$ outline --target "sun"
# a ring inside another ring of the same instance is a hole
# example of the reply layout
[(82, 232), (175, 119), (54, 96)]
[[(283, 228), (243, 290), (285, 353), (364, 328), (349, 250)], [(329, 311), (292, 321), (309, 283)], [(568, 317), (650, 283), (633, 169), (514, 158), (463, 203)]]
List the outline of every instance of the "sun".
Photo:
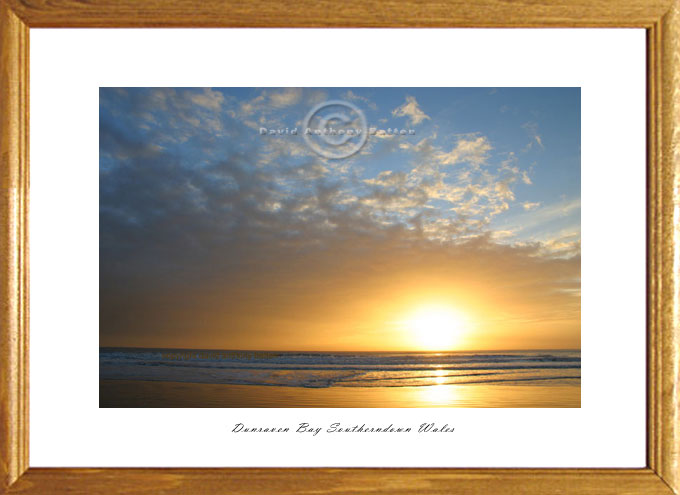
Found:
[(466, 328), (466, 321), (463, 315), (451, 307), (436, 305), (422, 306), (414, 311), (405, 319), (405, 327), (417, 345), (426, 350), (437, 351), (450, 350), (456, 348)]

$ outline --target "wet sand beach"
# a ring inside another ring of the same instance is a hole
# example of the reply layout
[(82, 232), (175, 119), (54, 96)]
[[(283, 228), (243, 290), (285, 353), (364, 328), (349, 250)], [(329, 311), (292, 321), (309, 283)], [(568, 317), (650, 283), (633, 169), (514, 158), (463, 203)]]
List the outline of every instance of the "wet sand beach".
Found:
[(137, 407), (160, 408), (185, 407), (252, 408), (260, 407), (277, 408), (294, 408), (315, 407), (320, 408), (367, 407), (453, 407), (482, 408), (525, 407), (530, 408), (557, 407), (580, 408), (580, 379), (571, 384), (533, 386), (523, 385), (491, 385), (487, 384), (441, 385), (410, 387), (345, 387), (311, 388), (248, 385), (234, 385), (154, 381), (110, 380), (100, 380), (100, 407), (111, 408), (120, 407), (124, 408)]

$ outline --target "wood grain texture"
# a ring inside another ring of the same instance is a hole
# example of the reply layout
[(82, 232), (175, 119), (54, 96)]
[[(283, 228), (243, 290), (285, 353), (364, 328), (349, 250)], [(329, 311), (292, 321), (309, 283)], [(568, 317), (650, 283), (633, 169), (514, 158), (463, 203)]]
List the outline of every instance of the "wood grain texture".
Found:
[(656, 388), (658, 394), (654, 401), (657, 407), (655, 422), (657, 429), (656, 457), (652, 466), (673, 489), (680, 494), (680, 181), (680, 2), (675, 2), (660, 24), (660, 83), (661, 99), (657, 117), (660, 122), (660, 148), (657, 162), (652, 164), (660, 170), (658, 182), (659, 222), (651, 227), (657, 229), (658, 245), (651, 247), (651, 252), (656, 252), (661, 264), (655, 268), (661, 292), (658, 310), (660, 327), (650, 329), (657, 334), (657, 353), (659, 357), (652, 370), (659, 382)]
[(648, 253), (647, 262), (648, 293), (647, 310), (648, 331), (647, 340), (648, 370), (647, 384), (648, 406), (647, 418), (648, 434), (648, 466), (653, 468), (659, 465), (661, 445), (660, 424), (662, 409), (659, 407), (663, 377), (661, 373), (661, 363), (662, 325), (664, 298), (662, 269), (663, 253), (662, 232), (665, 215), (662, 197), (663, 184), (662, 179), (662, 169), (655, 164), (660, 163), (661, 149), (661, 123), (656, 117), (661, 114), (662, 105), (661, 96), (661, 26), (657, 24), (647, 31), (648, 58), (647, 63), (647, 116), (648, 138), (647, 159), (648, 163), (647, 174), (648, 193), (647, 198), (647, 220), (648, 230), (647, 249)]
[(670, 0), (449, 0), (306, 0), (284, 1), (263, 0), (239, 1), (205, 0), (10, 0), (13, 10), (31, 27), (294, 27), (420, 27), (565, 26), (651, 26), (669, 9)]
[[(0, 492), (47, 495), (55, 493), (90, 494), (213, 494), (218, 493), (343, 494), (371, 492), (379, 495), (413, 493), (520, 494), (680, 494), (680, 229), (680, 0), (531, 0), (463, 0), (362, 2), (355, 0), (287, 3), (261, 0), (251, 2), (183, 0), (164, 1), (156, 0), (0, 0)], [(28, 186), (28, 26), (100, 27), (157, 26), (254, 26), (267, 27), (318, 26), (384, 27), (423, 26), (457, 27), (474, 26), (534, 27), (549, 26), (608, 26), (643, 27), (648, 29), (648, 309), (649, 339), (648, 468), (636, 470), (346, 469), (28, 469), (28, 242), (27, 238)]]
[(27, 301), (28, 264), (27, 253), (28, 149), (28, 29), (5, 5), (0, 4), (0, 113), (0, 489), (12, 483), (28, 466), (28, 314)]
[(67, 492), (62, 488), (67, 487), (69, 495), (86, 495), (122, 493), (131, 495), (182, 494), (200, 495), (217, 494), (244, 495), (265, 494), (288, 495), (308, 495), (326, 493), (337, 495), (355, 495), (369, 492), (376, 495), (435, 494), (465, 494), (494, 495), (498, 494), (549, 495), (577, 494), (586, 495), (671, 495), (670, 489), (650, 470), (570, 470), (568, 474), (563, 470), (482, 470), (422, 469), (151, 469), (112, 469), (102, 470), (80, 469), (30, 469), (9, 491), (13, 494), (36, 494), (47, 495)]

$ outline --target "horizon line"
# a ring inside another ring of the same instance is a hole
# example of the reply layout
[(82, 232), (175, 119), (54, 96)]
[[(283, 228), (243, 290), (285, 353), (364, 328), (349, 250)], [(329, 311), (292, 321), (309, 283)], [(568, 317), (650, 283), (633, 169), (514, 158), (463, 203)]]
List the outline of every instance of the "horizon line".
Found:
[(569, 351), (580, 351), (582, 347), (574, 348), (566, 348), (546, 347), (542, 348), (490, 349), (470, 349), (428, 350), (322, 350), (278, 349), (235, 349), (213, 348), (170, 347), (155, 347), (133, 346), (105, 346), (99, 345), (100, 350), (104, 348), (115, 349), (147, 349), (170, 350), (207, 351), (253, 352), (293, 352), (304, 353), (302, 352), (317, 353), (346, 352), (381, 352), (385, 353), (392, 352), (434, 353), (453, 352), (497, 352), (520, 351), (548, 351), (552, 350)]

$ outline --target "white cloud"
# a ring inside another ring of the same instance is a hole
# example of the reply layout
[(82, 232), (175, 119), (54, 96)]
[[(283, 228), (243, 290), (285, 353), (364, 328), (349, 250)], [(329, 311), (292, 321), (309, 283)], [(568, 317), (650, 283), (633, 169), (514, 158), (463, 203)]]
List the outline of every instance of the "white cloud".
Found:
[(437, 157), (442, 165), (452, 165), (457, 163), (466, 161), (476, 165), (482, 164), (488, 158), (488, 152), (493, 148), (486, 138), (487, 137), (482, 136), (470, 139), (459, 139), (455, 147), (448, 153), (440, 152)]
[(258, 111), (264, 101), (264, 95), (260, 95), (249, 101), (245, 101), (240, 104), (240, 110), (243, 115), (251, 115)]
[(293, 105), (297, 103), (301, 100), (302, 94), (302, 90), (299, 88), (286, 88), (282, 91), (269, 94), (269, 98), (271, 105), (277, 108), (281, 108)]
[(576, 231), (551, 239), (543, 240), (542, 247), (542, 254), (546, 254), (559, 257), (569, 257), (580, 254), (581, 245), (580, 232)]
[(525, 148), (525, 152), (532, 148), (535, 143), (542, 149), (544, 148), (541, 137), (538, 133), (538, 124), (534, 122), (528, 122), (524, 124), (523, 123), (522, 128), (526, 130), (531, 140)]
[(191, 93), (189, 96), (190, 101), (195, 104), (208, 109), (213, 110), (219, 110), (221, 105), (224, 101), (224, 97), (221, 92), (213, 90), (209, 88), (204, 88), (203, 93)]
[[(552, 204), (536, 206), (527, 208), (523, 203), (524, 211), (514, 216), (503, 225), (503, 229), (509, 229), (526, 238), (526, 234), (539, 231), (541, 234), (534, 234), (529, 238), (533, 241), (537, 241), (563, 249), (564, 237), (574, 237), (569, 241), (571, 248), (580, 249), (580, 218), (579, 214), (581, 203), (579, 197), (570, 199), (564, 199)], [(559, 230), (554, 229), (559, 226)]]
[(411, 96), (406, 96), (406, 102), (402, 105), (392, 111), (392, 115), (396, 117), (405, 117), (409, 118), (412, 125), (418, 125), (423, 121), (431, 118), (425, 114), (419, 106), (415, 98)]
[(526, 211), (532, 210), (540, 206), (542, 204), (539, 202), (525, 202), (521, 204)]

